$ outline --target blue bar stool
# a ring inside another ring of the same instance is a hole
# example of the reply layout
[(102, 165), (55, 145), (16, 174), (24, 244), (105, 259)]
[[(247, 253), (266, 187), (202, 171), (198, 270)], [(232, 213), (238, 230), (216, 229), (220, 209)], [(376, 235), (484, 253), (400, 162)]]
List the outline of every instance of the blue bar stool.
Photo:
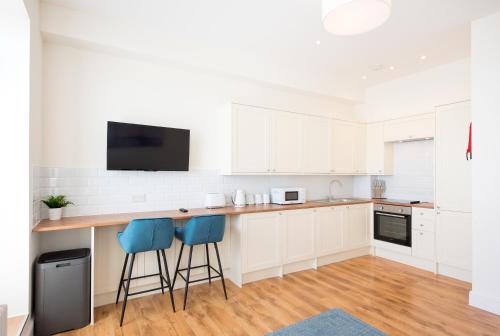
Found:
[[(225, 219), (224, 215), (210, 215), (208, 216), (199, 216), (191, 218), (184, 227), (175, 227), (175, 237), (182, 242), (172, 286), (175, 285), (177, 274), (184, 279), (185, 283), (184, 305), (183, 308), (185, 310), (187, 300), (188, 288), (189, 284), (206, 280), (211, 284), (211, 280), (215, 278), (221, 278), (225, 298), (227, 301), (227, 295), (217, 242), (222, 241), (224, 233)], [(193, 246), (205, 244), (207, 260), (207, 264), (193, 267), (191, 265)], [(202, 267), (207, 267), (208, 271), (208, 278), (199, 279), (190, 281), (190, 270), (196, 268)], [(208, 244), (213, 242), (218, 262), (219, 272), (210, 265), (209, 251)], [(179, 267), (182, 256), (184, 245), (190, 246), (188, 264), (188, 268), (179, 269)], [(180, 271), (187, 271), (185, 278)], [(211, 275), (211, 269), (218, 275), (214, 276)]]
[[(124, 231), (117, 234), (118, 241), (121, 247), (126, 253), (126, 255), (121, 275), (116, 301), (116, 305), (119, 299), (122, 286), (124, 290), (124, 299), (120, 323), (120, 327), (122, 326), (128, 298), (130, 296), (158, 290), (161, 289), (164, 295), (164, 288), (168, 288), (173, 311), (175, 312), (175, 305), (172, 290), (173, 286), (170, 281), (166, 256), (164, 250), (170, 248), (173, 240), (174, 232), (174, 225), (172, 219), (168, 218), (157, 218), (155, 219), (135, 219), (130, 222)], [(156, 251), (159, 272), (154, 274), (141, 276), (132, 278), (132, 274), (136, 252), (137, 253), (148, 251)], [(132, 293), (129, 293), (130, 281), (153, 276), (159, 276), (161, 287)], [(128, 278), (124, 280), (124, 276), (128, 260), (131, 254), (131, 260), (128, 272)], [(166, 274), (166, 280), (163, 275), (160, 259), (160, 250), (162, 255)]]

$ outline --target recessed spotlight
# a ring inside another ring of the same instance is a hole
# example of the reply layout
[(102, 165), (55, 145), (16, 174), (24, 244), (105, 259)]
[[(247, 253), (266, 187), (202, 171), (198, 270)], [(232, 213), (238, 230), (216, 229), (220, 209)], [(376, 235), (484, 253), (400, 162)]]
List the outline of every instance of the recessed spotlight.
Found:
[(321, 43), (321, 41), (320, 40), (316, 40), (315, 44), (316, 42), (316, 45), (320, 45)]
[(427, 56), (425, 55), (423, 55), (421, 56), (420, 57), (421, 60), (426, 60), (427, 58)]
[(395, 67), (394, 66), (390, 66), (389, 68), (391, 71), (395, 70)]
[(367, 76), (365, 75), (361, 77), (364, 81), (365, 80), (367, 79)]

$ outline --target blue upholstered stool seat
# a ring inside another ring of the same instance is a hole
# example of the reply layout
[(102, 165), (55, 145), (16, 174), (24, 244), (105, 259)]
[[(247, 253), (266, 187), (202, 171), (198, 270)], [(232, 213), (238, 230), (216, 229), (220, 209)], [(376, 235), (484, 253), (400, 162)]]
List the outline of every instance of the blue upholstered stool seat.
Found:
[[(117, 238), (121, 248), (125, 251), (126, 255), (121, 275), (116, 301), (118, 303), (122, 286), (124, 289), (125, 294), (122, 311), (120, 326), (122, 326), (128, 297), (132, 295), (140, 294), (145, 292), (161, 290), (163, 294), (166, 287), (169, 290), (172, 307), (175, 313), (175, 307), (172, 290), (173, 287), (170, 281), (168, 270), (167, 260), (165, 254), (165, 250), (171, 247), (174, 235), (174, 225), (172, 219), (168, 218), (154, 218), (150, 219), (136, 219), (131, 221), (123, 232), (117, 233)], [(159, 273), (148, 275), (132, 278), (132, 272), (136, 253), (147, 252), (150, 251), (156, 251)], [(159, 276), (161, 287), (134, 293), (129, 293), (130, 281), (151, 276)], [(166, 279), (163, 275), (160, 259), (160, 251), (162, 255), (166, 274)], [(130, 254), (131, 260), (127, 279), (124, 279), (125, 272)]]
[[(212, 215), (210, 216), (200, 216), (191, 218), (183, 227), (175, 227), (175, 237), (182, 242), (181, 248), (173, 281), (172, 287), (175, 283), (177, 275), (183, 278), (185, 281), (184, 310), (186, 306), (188, 289), (189, 283), (207, 280), (211, 283), (212, 278), (221, 278), (225, 297), (227, 300), (227, 294), (224, 279), (217, 243), (223, 240), (225, 224), (225, 217), (222, 215)], [(191, 266), (192, 253), (194, 245), (205, 245), (207, 264), (198, 266)], [(199, 267), (207, 267), (208, 274), (208, 278), (190, 281), (190, 269)], [(216, 253), (219, 269), (218, 271), (210, 265), (210, 261), (208, 244), (213, 243)], [(182, 256), (184, 245), (190, 246), (189, 258), (187, 268), (179, 269), (179, 267)], [(186, 278), (179, 272), (187, 270)], [(214, 271), (217, 275), (212, 277), (211, 271)]]

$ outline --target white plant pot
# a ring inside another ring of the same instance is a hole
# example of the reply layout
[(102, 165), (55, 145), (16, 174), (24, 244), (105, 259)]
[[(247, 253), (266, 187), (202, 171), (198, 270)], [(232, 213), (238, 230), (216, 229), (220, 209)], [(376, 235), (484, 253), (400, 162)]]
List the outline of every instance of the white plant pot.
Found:
[(62, 217), (62, 208), (49, 208), (49, 219), (52, 220), (60, 220)]

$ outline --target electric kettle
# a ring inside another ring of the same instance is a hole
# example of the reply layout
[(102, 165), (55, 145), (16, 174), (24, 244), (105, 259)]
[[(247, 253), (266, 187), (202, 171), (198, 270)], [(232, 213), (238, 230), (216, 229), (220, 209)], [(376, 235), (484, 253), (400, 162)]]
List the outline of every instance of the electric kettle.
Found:
[(233, 196), (232, 201), (235, 207), (245, 207), (246, 205), (246, 199), (245, 192), (242, 190), (236, 190), (234, 197)]

